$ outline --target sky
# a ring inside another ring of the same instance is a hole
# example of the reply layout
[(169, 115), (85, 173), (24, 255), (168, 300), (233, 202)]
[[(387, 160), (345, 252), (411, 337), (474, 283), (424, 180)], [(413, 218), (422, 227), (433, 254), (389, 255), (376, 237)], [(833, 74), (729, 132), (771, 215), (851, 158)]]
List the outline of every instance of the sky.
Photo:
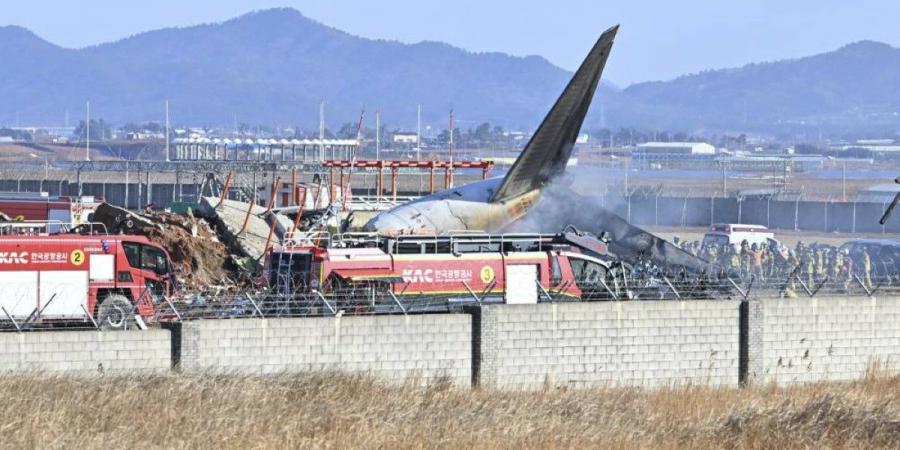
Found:
[(540, 55), (559, 66), (573, 71), (602, 31), (617, 23), (622, 25), (604, 77), (622, 87), (637, 82), (668, 79), (702, 70), (740, 66), (748, 63), (800, 57), (832, 50), (866, 38), (900, 47), (900, 28), (895, 25), (900, 13), (900, 2), (885, 0), (779, 0), (689, 0), (625, 1), (587, 0), (270, 0), (79, 0), (0, 0), (0, 25), (17, 25), (30, 29), (44, 39), (65, 47), (75, 48), (107, 42), (154, 29), (222, 21), (255, 10), (289, 6), (322, 23), (364, 37), (396, 40), (411, 43), (426, 40), (446, 42), (472, 51), (498, 51), (520, 56)]

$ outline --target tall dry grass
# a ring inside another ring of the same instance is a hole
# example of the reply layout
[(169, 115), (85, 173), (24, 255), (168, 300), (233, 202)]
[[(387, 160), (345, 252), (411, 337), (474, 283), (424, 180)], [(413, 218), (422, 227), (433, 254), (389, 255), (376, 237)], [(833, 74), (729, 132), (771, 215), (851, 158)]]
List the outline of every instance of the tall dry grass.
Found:
[(819, 384), (786, 388), (720, 389), (693, 387), (650, 390), (626, 389), (565, 390), (556, 388), (537, 392), (504, 392), (455, 388), (442, 381), (423, 388), (412, 382), (402, 386), (389, 386), (363, 376), (321, 374), (304, 376), (251, 377), (239, 376), (191, 376), (109, 377), (90, 379), (37, 376), (0, 376), (0, 448), (206, 448), (229, 449), (276, 448), (632, 448), (900, 448), (900, 378), (879, 377), (848, 384)]

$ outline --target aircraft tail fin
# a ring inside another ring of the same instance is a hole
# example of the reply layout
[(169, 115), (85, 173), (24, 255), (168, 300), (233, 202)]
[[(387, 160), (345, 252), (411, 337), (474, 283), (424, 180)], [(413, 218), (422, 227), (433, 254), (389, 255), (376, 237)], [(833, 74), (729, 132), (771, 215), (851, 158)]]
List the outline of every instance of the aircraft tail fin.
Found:
[(546, 185), (555, 177), (563, 173), (598, 84), (618, 29), (618, 25), (607, 30), (602, 34), (553, 106), (504, 179), (500, 187), (491, 198), (491, 202), (505, 201)]

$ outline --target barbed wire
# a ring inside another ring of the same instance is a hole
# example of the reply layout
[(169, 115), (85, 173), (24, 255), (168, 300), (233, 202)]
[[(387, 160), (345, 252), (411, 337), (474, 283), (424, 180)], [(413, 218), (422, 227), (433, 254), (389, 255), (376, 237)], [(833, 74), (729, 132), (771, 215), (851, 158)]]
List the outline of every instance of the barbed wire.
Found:
[[(57, 329), (81, 329), (142, 328), (170, 323), (206, 319), (315, 317), (349, 315), (408, 314), (446, 312), (462, 312), (467, 305), (507, 304), (508, 293), (494, 286), (478, 292), (460, 284), (458, 292), (431, 295), (424, 293), (408, 293), (384, 282), (326, 290), (305, 289), (284, 293), (261, 289), (234, 294), (218, 295), (189, 294), (172, 298), (146, 293), (152, 297), (153, 313), (131, 318), (139, 313), (135, 307), (122, 311), (126, 320), (116, 324), (100, 322), (97, 313), (80, 304), (80, 315), (70, 307), (65, 317), (48, 313), (48, 307), (54, 300), (29, 311), (7, 295), (0, 310), (0, 331), (23, 331)], [(834, 298), (863, 299), (879, 296), (900, 296), (900, 275), (873, 277), (858, 273), (842, 278), (794, 273), (783, 277), (747, 277), (680, 280), (663, 277), (649, 277), (641, 279), (562, 283), (556, 286), (535, 285), (535, 295), (527, 300), (540, 303), (653, 301), (706, 301), (729, 300), (787, 301), (805, 298)], [(16, 292), (15, 287), (6, 290), (7, 294)]]

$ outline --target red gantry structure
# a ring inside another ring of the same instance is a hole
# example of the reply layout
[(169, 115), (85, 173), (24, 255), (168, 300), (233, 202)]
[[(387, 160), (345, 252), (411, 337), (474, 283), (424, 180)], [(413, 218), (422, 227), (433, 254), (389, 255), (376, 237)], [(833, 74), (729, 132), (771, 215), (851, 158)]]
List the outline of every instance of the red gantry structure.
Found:
[(385, 169), (390, 170), (391, 182), (391, 196), (394, 201), (397, 196), (397, 176), (400, 169), (417, 169), (429, 171), (430, 177), (429, 189), (431, 193), (435, 193), (435, 177), (436, 171), (443, 170), (444, 176), (444, 189), (450, 189), (453, 177), (453, 172), (457, 169), (482, 169), (482, 179), (486, 179), (494, 164), (492, 161), (420, 161), (394, 160), (326, 160), (323, 165), (329, 169), (330, 191), (334, 192), (335, 169), (339, 169), (339, 186), (346, 186), (345, 181), (349, 181), (353, 169), (377, 169), (378, 173), (376, 195), (380, 199), (384, 194), (385, 189), (384, 182), (384, 175)]

